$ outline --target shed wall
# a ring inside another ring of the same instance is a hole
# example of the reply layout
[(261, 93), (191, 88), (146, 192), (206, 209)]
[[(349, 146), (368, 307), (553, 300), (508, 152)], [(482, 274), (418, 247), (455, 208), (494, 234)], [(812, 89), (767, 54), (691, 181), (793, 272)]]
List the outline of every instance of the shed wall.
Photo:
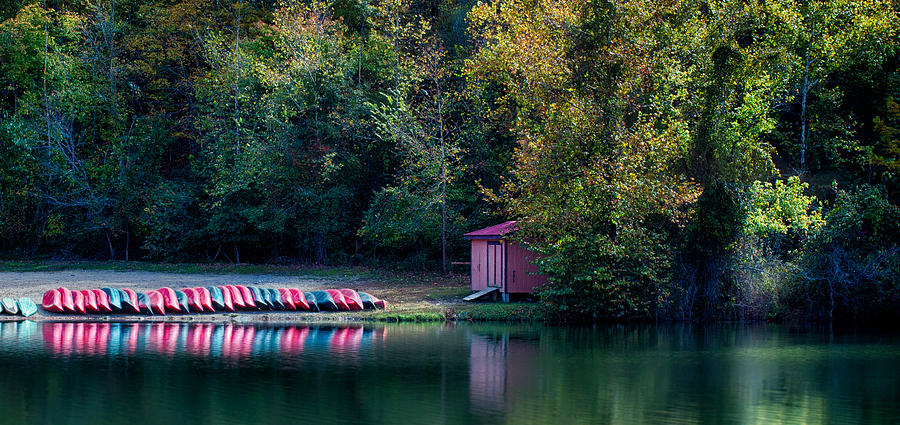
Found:
[(486, 263), (487, 259), (487, 240), (471, 240), (471, 269), (470, 273), (471, 277), (471, 284), (472, 290), (477, 291), (486, 289), (487, 285), (487, 273), (488, 267)]
[(507, 273), (505, 280), (507, 288), (505, 292), (514, 293), (530, 293), (535, 288), (544, 284), (548, 281), (544, 275), (537, 274), (538, 270), (536, 265), (531, 263), (537, 259), (537, 254), (522, 247), (518, 244), (514, 242), (506, 242), (506, 251)]

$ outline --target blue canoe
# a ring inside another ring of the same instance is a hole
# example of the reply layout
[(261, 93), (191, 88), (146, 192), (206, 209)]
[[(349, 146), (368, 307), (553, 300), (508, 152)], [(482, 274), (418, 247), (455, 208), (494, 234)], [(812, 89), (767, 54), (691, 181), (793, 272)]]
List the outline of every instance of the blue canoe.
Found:
[(284, 304), (281, 299), (281, 294), (277, 289), (269, 288), (265, 290), (268, 292), (270, 301), (272, 305), (276, 309), (281, 310), (285, 310), (286, 308)]
[(18, 304), (20, 312), (23, 316), (28, 317), (36, 313), (37, 311), (37, 307), (35, 303), (31, 299), (26, 297), (23, 297), (18, 299)]
[(106, 287), (101, 290), (106, 293), (108, 298), (109, 304), (113, 311), (114, 312), (122, 312), (122, 298), (120, 293), (118, 289), (113, 288), (109, 287)]
[(326, 291), (312, 291), (311, 293), (315, 296), (316, 304), (320, 311), (337, 311), (339, 310), (332, 296)]
[(148, 295), (142, 292), (138, 292), (137, 297), (140, 311), (145, 314), (152, 315), (154, 314), (152, 309), (150, 300)]
[(316, 297), (311, 293), (313, 292), (303, 292), (306, 301), (309, 306), (311, 311), (320, 311), (320, 310), (316, 302)]
[(212, 303), (215, 310), (221, 310), (225, 309), (224, 298), (222, 292), (218, 287), (214, 286), (210, 286), (206, 288), (210, 293)]

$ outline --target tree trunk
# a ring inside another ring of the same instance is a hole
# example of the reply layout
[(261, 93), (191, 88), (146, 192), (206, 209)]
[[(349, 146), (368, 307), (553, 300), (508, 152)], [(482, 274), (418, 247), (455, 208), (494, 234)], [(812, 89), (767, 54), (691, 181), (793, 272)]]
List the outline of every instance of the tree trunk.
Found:
[(233, 98), (234, 104), (235, 136), (236, 153), (240, 154), (240, 128), (239, 105), (239, 43), (240, 21), (240, 11), (242, 7), (242, 0), (239, 0), (235, 12), (234, 29), (235, 27), (235, 41), (233, 58), (234, 88)]
[(327, 254), (325, 244), (325, 240), (324, 236), (321, 232), (317, 232), (314, 236), (314, 251), (315, 263), (319, 265), (325, 265), (327, 260)]
[(441, 146), (441, 198), (442, 220), (442, 238), (441, 242), (442, 252), (442, 270), (443, 274), (447, 274), (446, 231), (446, 191), (447, 177), (446, 156), (443, 124), (442, 115), (442, 99), (438, 98), (438, 105), (439, 138)]
[(46, 134), (48, 155), (51, 147), (50, 134), (50, 113), (49, 100), (47, 90), (47, 78), (48, 56), (49, 31), (48, 27), (46, 0), (44, 0), (43, 5), (45, 16), (44, 18), (45, 36), (43, 64), (43, 94), (45, 106)]
[(106, 229), (105, 232), (106, 239), (108, 244), (109, 254), (109, 260), (114, 262), (115, 258), (115, 252), (114, 247), (111, 241), (110, 233), (109, 229)]
[(806, 109), (808, 90), (808, 78), (810, 62), (810, 56), (809, 49), (807, 49), (805, 62), (804, 75), (801, 91), (801, 114), (800, 118), (801, 122), (800, 149), (800, 170), (801, 174), (805, 171), (806, 149), (806, 129), (807, 125), (806, 118)]

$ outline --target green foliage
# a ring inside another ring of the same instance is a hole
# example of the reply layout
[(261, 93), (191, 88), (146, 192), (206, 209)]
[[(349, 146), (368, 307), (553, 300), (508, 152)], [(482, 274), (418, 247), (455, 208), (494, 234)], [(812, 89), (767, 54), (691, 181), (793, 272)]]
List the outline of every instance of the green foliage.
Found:
[(865, 304), (884, 306), (895, 297), (897, 228), (900, 31), (896, 4), (886, 0), (656, 2), (648, 0), (499, 0), (481, 3), (407, 0), (287, 0), (275, 2), (192, 0), (128, 0), (57, 3), (26, 0), (0, 6), (0, 255), (238, 262), (396, 264), (417, 268), (437, 267), (444, 245), (449, 261), (469, 256), (463, 232), (511, 219), (520, 221), (516, 238), (542, 254), (538, 265), (551, 281), (539, 294), (554, 314), (580, 319), (781, 317), (800, 310), (816, 317), (863, 315)]
[(799, 309), (815, 317), (828, 318), (892, 317), (900, 297), (900, 207), (890, 203), (884, 189), (863, 185), (848, 190), (835, 189), (837, 193), (833, 208), (825, 216), (826, 223), (814, 238), (805, 246), (796, 278), (793, 299)]
[(755, 181), (750, 188), (749, 193), (750, 197), (746, 221), (743, 227), (748, 234), (761, 236), (776, 235), (785, 235), (789, 232), (798, 233), (816, 232), (824, 222), (815, 198), (804, 194), (809, 185), (800, 181), (799, 177), (793, 176), (787, 179), (787, 184), (780, 180), (776, 180), (774, 184), (766, 182)]

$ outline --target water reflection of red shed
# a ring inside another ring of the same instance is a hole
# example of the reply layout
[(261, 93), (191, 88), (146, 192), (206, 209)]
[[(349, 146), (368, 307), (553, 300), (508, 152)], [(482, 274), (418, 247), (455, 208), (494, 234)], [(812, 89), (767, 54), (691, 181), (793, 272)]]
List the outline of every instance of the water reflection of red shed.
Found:
[(487, 291), (493, 289), (493, 293), (501, 293), (504, 301), (509, 301), (509, 294), (524, 294), (531, 293), (534, 289), (547, 281), (545, 276), (538, 274), (537, 266), (533, 262), (537, 259), (537, 254), (524, 248), (518, 243), (507, 237), (516, 230), (516, 221), (508, 221), (503, 223), (478, 230), (465, 234), (464, 238), (471, 240), (471, 287), (473, 291)]

